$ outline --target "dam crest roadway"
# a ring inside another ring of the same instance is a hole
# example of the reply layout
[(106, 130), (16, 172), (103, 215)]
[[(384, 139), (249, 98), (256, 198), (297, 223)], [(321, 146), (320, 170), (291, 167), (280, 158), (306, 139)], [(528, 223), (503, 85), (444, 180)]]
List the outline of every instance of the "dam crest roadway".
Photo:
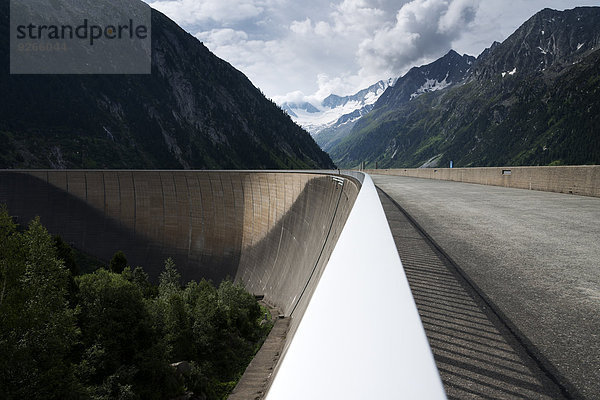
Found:
[(449, 398), (522, 398), (530, 399), (553, 398), (599, 398), (600, 385), (600, 198), (393, 175), (372, 175), (383, 204)]

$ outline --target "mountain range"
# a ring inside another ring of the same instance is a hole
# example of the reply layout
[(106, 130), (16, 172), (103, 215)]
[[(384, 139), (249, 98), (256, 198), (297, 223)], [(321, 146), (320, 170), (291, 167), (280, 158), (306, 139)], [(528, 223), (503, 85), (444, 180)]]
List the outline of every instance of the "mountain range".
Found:
[(347, 132), (361, 116), (366, 114), (372, 109), (374, 104), (387, 88), (393, 84), (393, 79), (385, 81), (382, 80), (352, 95), (342, 96), (331, 94), (320, 102), (311, 103), (306, 101), (300, 102), (283, 102), (280, 107), (298, 124), (309, 131), (315, 138), (320, 146), (326, 151), (331, 144), (341, 134), (337, 131)]
[(327, 150), (339, 167), (354, 167), (363, 162), (369, 167), (423, 167), (448, 166), (451, 160), (457, 166), (600, 164), (600, 24), (600, 7), (580, 7), (567, 11), (542, 10), (527, 21), (502, 43), (494, 43), (477, 57), (461, 56), (453, 51), (431, 64), (411, 70), (380, 96), (371, 111), (358, 120), (346, 134)]
[[(9, 0), (0, 0), (0, 83), (2, 98), (0, 104), (0, 168), (92, 168), (189, 169), (332, 168), (333, 164), (329, 156), (321, 150), (309, 134), (297, 125), (275, 104), (266, 98), (242, 73), (214, 55), (200, 42), (158, 11), (151, 10), (152, 43), (151, 75), (9, 75)], [(107, 0), (97, 0), (107, 6), (111, 3)]]

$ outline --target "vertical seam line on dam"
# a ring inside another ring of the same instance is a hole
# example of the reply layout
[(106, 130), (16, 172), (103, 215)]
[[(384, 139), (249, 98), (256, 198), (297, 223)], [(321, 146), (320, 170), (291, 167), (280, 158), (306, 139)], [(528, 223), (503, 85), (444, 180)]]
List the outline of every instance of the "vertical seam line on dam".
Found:
[(188, 238), (187, 253), (188, 259), (190, 258), (192, 245), (192, 234), (193, 228), (192, 230), (193, 225), (192, 214), (192, 204), (190, 188), (187, 174), (184, 174), (184, 177), (186, 185), (187, 192), (188, 208)]
[(134, 201), (133, 202), (134, 215), (133, 220), (133, 232), (134, 238), (137, 233), (136, 229), (137, 221), (137, 196), (136, 192), (135, 175), (133, 172), (130, 172), (131, 175), (132, 187)]
[(161, 192), (162, 198), (162, 202), (161, 206), (162, 210), (162, 224), (161, 231), (159, 234), (160, 239), (159, 240), (160, 243), (164, 243), (165, 238), (166, 216), (165, 217), (166, 211), (165, 200), (164, 185), (162, 175), (159, 171), (158, 175), (160, 183)]
[(104, 215), (107, 215), (107, 211), (106, 184), (105, 175), (104, 170), (101, 174), (102, 178), (103, 197), (103, 211)]
[(123, 226), (122, 219), (123, 212), (122, 197), (121, 187), (120, 176), (118, 172), (116, 172), (117, 181), (118, 185), (119, 201), (119, 226), (121, 227)]

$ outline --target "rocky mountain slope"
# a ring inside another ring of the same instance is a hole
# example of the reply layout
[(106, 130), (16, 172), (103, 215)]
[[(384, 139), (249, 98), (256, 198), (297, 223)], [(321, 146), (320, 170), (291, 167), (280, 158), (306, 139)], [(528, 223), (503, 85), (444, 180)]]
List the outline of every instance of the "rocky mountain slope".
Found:
[[(394, 85), (387, 88), (377, 100), (396, 106), (413, 99), (424, 93), (443, 89), (463, 80), (469, 72), (475, 58), (467, 55), (461, 56), (454, 51), (450, 51), (447, 55), (430, 64), (413, 68), (407, 73), (396, 81)], [(374, 109), (375, 102), (351, 113), (340, 117), (336, 123), (320, 131), (314, 138), (325, 151), (332, 151), (343, 139), (349, 135), (359, 119)]]
[(321, 150), (307, 132), (299, 127), (271, 101), (267, 100), (242, 73), (214, 55), (201, 43), (159, 12), (152, 10), (152, 75), (9, 75), (9, 0), (0, 0), (0, 91), (0, 168), (224, 168), (328, 168), (334, 167), (328, 155)]
[(561, 12), (547, 9), (537, 13), (501, 44), (495, 43), (481, 54), (472, 65), (468, 74), (457, 85), (415, 96), (414, 87), (404, 90), (397, 84), (382, 95), (371, 112), (360, 120), (345, 139), (328, 152), (341, 167), (355, 166), (364, 160), (368, 166), (393, 167), (446, 166), (452, 160), (456, 166), (529, 165), (547, 165), (600, 163), (600, 24), (600, 7), (583, 7)]
[(427, 65), (412, 68), (403, 76), (397, 80), (396, 84), (384, 93), (380, 98), (380, 104), (386, 104), (392, 107), (397, 107), (426, 93), (438, 91), (452, 86), (464, 80), (472, 71), (472, 66), (476, 60), (475, 56), (461, 55), (452, 50), (439, 59)]

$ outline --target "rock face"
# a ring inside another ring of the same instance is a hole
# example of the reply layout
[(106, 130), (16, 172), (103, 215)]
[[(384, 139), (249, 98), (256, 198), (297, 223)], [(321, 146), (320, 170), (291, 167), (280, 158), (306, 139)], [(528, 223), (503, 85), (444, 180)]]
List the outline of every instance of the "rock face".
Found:
[(590, 50), (597, 49), (600, 44), (600, 30), (598, 26), (598, 19), (600, 15), (600, 8), (585, 7), (561, 12), (550, 9), (545, 9), (534, 15), (500, 45), (497, 43), (479, 57), (475, 70), (475, 75), (479, 77), (490, 78), (498, 74), (514, 72), (530, 74), (543, 73), (549, 69), (558, 71), (568, 67), (579, 60)]
[(240, 72), (214, 55), (201, 43), (159, 12), (152, 10), (152, 75), (9, 75), (9, 0), (0, 0), (0, 86), (3, 92), (0, 107), (0, 168), (29, 168), (33, 167), (68, 168), (223, 168), (330, 168), (334, 166), (328, 155), (321, 150), (310, 136), (269, 100)]
[(477, 58), (467, 55), (460, 55), (452, 49), (444, 56), (430, 64), (419, 67), (415, 67), (410, 70), (402, 77), (397, 80), (396, 84), (384, 93), (379, 100), (379, 103), (394, 107), (397, 107), (426, 93), (442, 90), (462, 81), (472, 72), (472, 67)]
[[(382, 95), (370, 113), (359, 120), (345, 139), (328, 152), (340, 167), (353, 167), (364, 161), (367, 166), (392, 167), (425, 167), (446, 166), (452, 161), (457, 166), (600, 164), (600, 77), (600, 25), (600, 7), (583, 7), (561, 12), (548, 9), (538, 12), (502, 43), (495, 43), (475, 60), (469, 58), (469, 69), (463, 78), (437, 90), (415, 90), (414, 86), (402, 85), (403, 79), (418, 71), (414, 68)], [(433, 64), (447, 58), (456, 59), (458, 55), (452, 52)]]

